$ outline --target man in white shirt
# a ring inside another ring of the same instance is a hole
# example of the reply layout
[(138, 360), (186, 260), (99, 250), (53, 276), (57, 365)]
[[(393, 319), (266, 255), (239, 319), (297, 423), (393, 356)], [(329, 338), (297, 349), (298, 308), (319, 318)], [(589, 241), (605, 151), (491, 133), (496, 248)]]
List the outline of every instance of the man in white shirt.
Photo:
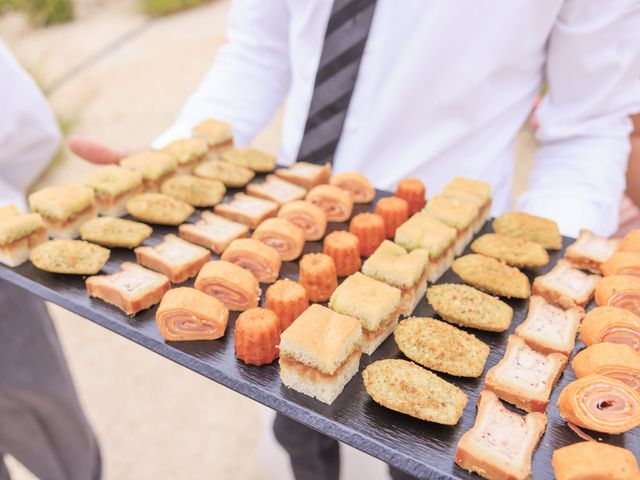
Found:
[[(2, 458), (5, 453), (13, 455), (39, 478), (55, 480), (91, 480), (100, 478), (101, 466), (98, 446), (81, 408), (58, 338), (44, 303), (24, 290), (7, 282), (0, 280), (0, 380), (0, 480), (9, 480), (9, 473)], [(0, 206), (12, 203), (26, 209), (24, 193), (59, 147), (60, 133), (54, 116), (37, 86), (0, 41)]]
[[(238, 0), (232, 3), (227, 41), (195, 93), (187, 101), (174, 125), (152, 145), (159, 148), (175, 138), (188, 137), (192, 126), (209, 116), (231, 122), (237, 146), (249, 144), (287, 98), (278, 162), (287, 165), (297, 160), (332, 161), (335, 171), (362, 170), (378, 188), (392, 189), (402, 177), (418, 177), (435, 193), (456, 174), (491, 182), (494, 193), (494, 215), (510, 209), (515, 138), (544, 82), (549, 90), (538, 110), (540, 147), (528, 190), (520, 200), (518, 208), (556, 220), (563, 234), (575, 236), (582, 227), (607, 235), (616, 231), (629, 149), (630, 115), (640, 108), (640, 2), (636, 0), (404, 0), (400, 2), (392, 0)], [(337, 473), (337, 444), (278, 416), (275, 433), (291, 454), (296, 478), (335, 478)], [(115, 160), (119, 154), (78, 139), (70, 145), (89, 160)]]

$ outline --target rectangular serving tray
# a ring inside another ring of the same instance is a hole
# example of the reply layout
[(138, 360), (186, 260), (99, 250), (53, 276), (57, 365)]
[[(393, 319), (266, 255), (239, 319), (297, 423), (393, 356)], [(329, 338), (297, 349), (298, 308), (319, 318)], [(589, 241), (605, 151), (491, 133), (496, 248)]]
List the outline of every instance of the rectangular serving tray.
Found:
[[(330, 406), (285, 387), (280, 380), (277, 363), (261, 367), (249, 366), (235, 358), (233, 338), (236, 315), (231, 313), (226, 335), (217, 341), (167, 342), (161, 337), (154, 318), (156, 306), (130, 318), (113, 306), (89, 297), (84, 286), (85, 277), (54, 274), (38, 270), (29, 261), (15, 269), (0, 265), (0, 277), (41, 297), (65, 308), (125, 337), (177, 363), (293, 419), (354, 447), (417, 477), (426, 479), (481, 478), (458, 467), (454, 462), (456, 446), (462, 434), (472, 427), (476, 416), (476, 404), (487, 371), (503, 357), (508, 336), (527, 316), (528, 300), (508, 300), (515, 312), (510, 332), (494, 333), (467, 329), (492, 348), (481, 379), (467, 379), (438, 374), (460, 388), (470, 397), (460, 422), (454, 426), (444, 426), (423, 421), (387, 409), (375, 403), (366, 393), (360, 373), (350, 381), (342, 393)], [(568, 365), (553, 392), (547, 413), (548, 426), (533, 459), (533, 475), (535, 479), (550, 479), (554, 477), (550, 462), (553, 450), (581, 440), (559, 416), (556, 401), (561, 389), (576, 377)], [(640, 453), (640, 428), (622, 435), (593, 434), (596, 438)], [(371, 362), (382, 359), (403, 357), (391, 335), (372, 356), (362, 355), (360, 372)], [(125, 249), (112, 249), (112, 254), (102, 272), (116, 272), (123, 261), (136, 261), (133, 252)], [(573, 239), (565, 238), (562, 252), (550, 252), (551, 262), (544, 268), (526, 272), (531, 279), (550, 270)], [(178, 233), (175, 227), (154, 226), (153, 235), (144, 244), (158, 244), (166, 233)], [(284, 262), (280, 278), (298, 279), (298, 262)], [(432, 309), (423, 298), (413, 316), (435, 316)], [(450, 270), (436, 283), (461, 283), (460, 279)], [(306, 242), (305, 253), (322, 251), (322, 242)], [(373, 209), (375, 201), (368, 205), (359, 205), (354, 208), (354, 214)], [(348, 223), (331, 223), (328, 230), (347, 229)], [(479, 235), (492, 231), (488, 221)], [(194, 222), (199, 217), (197, 212), (187, 221)], [(574, 353), (585, 347), (579, 341)], [(391, 194), (384, 192), (377, 192), (377, 198)], [(181, 285), (193, 286), (192, 279)], [(238, 190), (230, 190), (228, 196)]]

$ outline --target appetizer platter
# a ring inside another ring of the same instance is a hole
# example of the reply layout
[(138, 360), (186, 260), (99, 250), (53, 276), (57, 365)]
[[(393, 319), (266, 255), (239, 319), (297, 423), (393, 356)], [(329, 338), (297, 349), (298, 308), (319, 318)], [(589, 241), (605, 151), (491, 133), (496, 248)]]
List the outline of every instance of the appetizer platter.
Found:
[[(194, 138), (175, 142), (160, 152), (143, 152), (87, 176), (85, 184), (48, 187), (32, 196), (30, 215), (11, 207), (0, 208), (0, 277), (107, 328), (214, 381), (419, 478), (579, 478), (599, 474), (620, 478), (639, 478), (634, 457), (640, 448), (640, 234), (634, 232), (621, 241), (605, 239), (585, 230), (577, 240), (561, 237), (553, 222), (514, 211), (490, 220), (491, 192), (487, 184), (458, 177), (432, 196), (418, 179), (403, 179), (394, 193), (375, 191), (360, 173), (332, 174), (330, 167), (301, 164), (277, 169), (274, 157), (253, 149), (235, 148), (224, 124), (210, 119), (193, 130)], [(596, 463), (589, 460), (601, 454), (611, 461)]]

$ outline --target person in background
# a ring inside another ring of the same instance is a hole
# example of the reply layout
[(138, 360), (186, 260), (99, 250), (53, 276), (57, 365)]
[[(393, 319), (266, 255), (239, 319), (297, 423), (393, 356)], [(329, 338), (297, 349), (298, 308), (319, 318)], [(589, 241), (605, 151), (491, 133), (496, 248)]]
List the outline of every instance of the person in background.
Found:
[[(285, 166), (299, 160), (315, 163), (333, 162), (334, 172), (362, 171), (377, 188), (392, 190), (402, 177), (419, 177), (435, 194), (456, 174), (492, 183), (494, 216), (510, 209), (515, 138), (545, 80), (549, 89), (538, 110), (540, 147), (527, 193), (519, 200), (519, 209), (556, 220), (563, 234), (576, 236), (582, 227), (606, 236), (616, 232), (629, 150), (630, 114), (640, 111), (640, 3), (636, 0), (549, 0), (544, 2), (477, 0), (442, 1), (430, 0), (340, 0), (317, 2), (306, 0), (234, 0), (229, 19), (228, 41), (193, 95), (188, 99), (173, 126), (152, 144), (158, 149), (174, 139), (190, 136), (192, 126), (209, 117), (231, 123), (236, 146), (248, 145), (284, 102), (286, 106), (278, 161)], [(338, 442), (278, 414), (274, 427), (276, 437), (290, 455), (293, 472), (297, 480), (339, 478)], [(117, 161), (121, 154), (84, 138), (70, 140), (70, 148), (92, 162)], [(408, 478), (405, 474), (391, 469), (393, 478)]]
[(632, 117), (634, 125), (634, 129), (630, 137), (631, 143), (631, 151), (629, 158), (627, 172), (627, 185), (626, 194), (622, 202), (620, 214), (620, 222), (619, 229), (615, 236), (622, 236), (633, 229), (640, 229), (640, 114), (637, 114)]
[[(3, 460), (3, 454), (11, 454), (39, 478), (50, 480), (98, 480), (101, 476), (101, 463), (98, 445), (81, 407), (57, 336), (44, 302), (25, 290), (0, 279), (0, 338), (2, 342), (0, 349), (0, 480), (9, 480), (9, 473)], [(28, 188), (59, 147), (61, 135), (54, 115), (36, 84), (21, 67), (4, 44), (0, 43), (0, 205), (14, 204), (25, 210), (25, 195)]]

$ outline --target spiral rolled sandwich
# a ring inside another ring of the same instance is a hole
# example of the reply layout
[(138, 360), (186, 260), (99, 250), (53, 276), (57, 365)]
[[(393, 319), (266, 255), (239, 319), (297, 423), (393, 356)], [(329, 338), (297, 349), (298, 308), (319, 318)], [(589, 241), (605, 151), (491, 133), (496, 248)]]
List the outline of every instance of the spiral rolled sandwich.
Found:
[(558, 406), (561, 417), (578, 426), (603, 433), (620, 434), (640, 425), (640, 394), (621, 381), (603, 375), (588, 375), (572, 382), (563, 389), (558, 399)]
[(352, 197), (355, 204), (365, 204), (371, 202), (375, 196), (375, 191), (373, 187), (366, 177), (357, 172), (345, 172), (331, 176), (329, 183), (338, 187), (348, 192)]
[(625, 344), (640, 352), (640, 317), (627, 310), (614, 307), (605, 306), (593, 309), (586, 315), (580, 327), (580, 337), (587, 347), (598, 343), (609, 342), (619, 344)]
[(595, 295), (596, 304), (600, 306), (609, 306), (616, 307), (630, 311), (640, 316), (640, 277), (628, 275), (616, 275), (604, 277), (600, 280), (596, 288)]
[(350, 194), (340, 188), (333, 185), (318, 185), (310, 190), (306, 197), (306, 200), (321, 208), (326, 214), (329, 222), (342, 222), (346, 221), (350, 218), (353, 208), (353, 200)]
[(156, 313), (156, 322), (163, 337), (169, 341), (212, 340), (220, 338), (224, 335), (230, 310), (221, 301), (193, 288), (182, 287), (169, 290), (163, 297)]
[(288, 220), (281, 218), (271, 218), (262, 222), (255, 230), (252, 237), (275, 249), (278, 253), (283, 261), (290, 261), (294, 260), (300, 256), (303, 250), (305, 242), (304, 234), (303, 230)]
[(248, 271), (234, 264), (224, 261), (212, 261), (205, 264), (195, 280), (195, 288), (219, 300), (226, 305), (229, 310), (234, 311), (244, 311), (258, 306), (258, 303), (261, 292), (257, 279)]
[(593, 345), (579, 352), (574, 358), (572, 362), (572, 367), (577, 377), (581, 378), (588, 375), (594, 374), (606, 376), (623, 382), (640, 394), (640, 354), (631, 347), (627, 345), (606, 342)]
[(316, 241), (321, 239), (325, 233), (327, 225), (327, 215), (322, 209), (310, 202), (302, 200), (298, 200), (287, 203), (281, 207), (278, 213), (278, 217), (286, 219), (303, 230), (306, 241)]
[(221, 257), (221, 260), (237, 265), (250, 272), (261, 283), (272, 283), (277, 280), (281, 266), (282, 261), (280, 256), (276, 250), (268, 245), (255, 239), (243, 238), (234, 240), (225, 251)]

